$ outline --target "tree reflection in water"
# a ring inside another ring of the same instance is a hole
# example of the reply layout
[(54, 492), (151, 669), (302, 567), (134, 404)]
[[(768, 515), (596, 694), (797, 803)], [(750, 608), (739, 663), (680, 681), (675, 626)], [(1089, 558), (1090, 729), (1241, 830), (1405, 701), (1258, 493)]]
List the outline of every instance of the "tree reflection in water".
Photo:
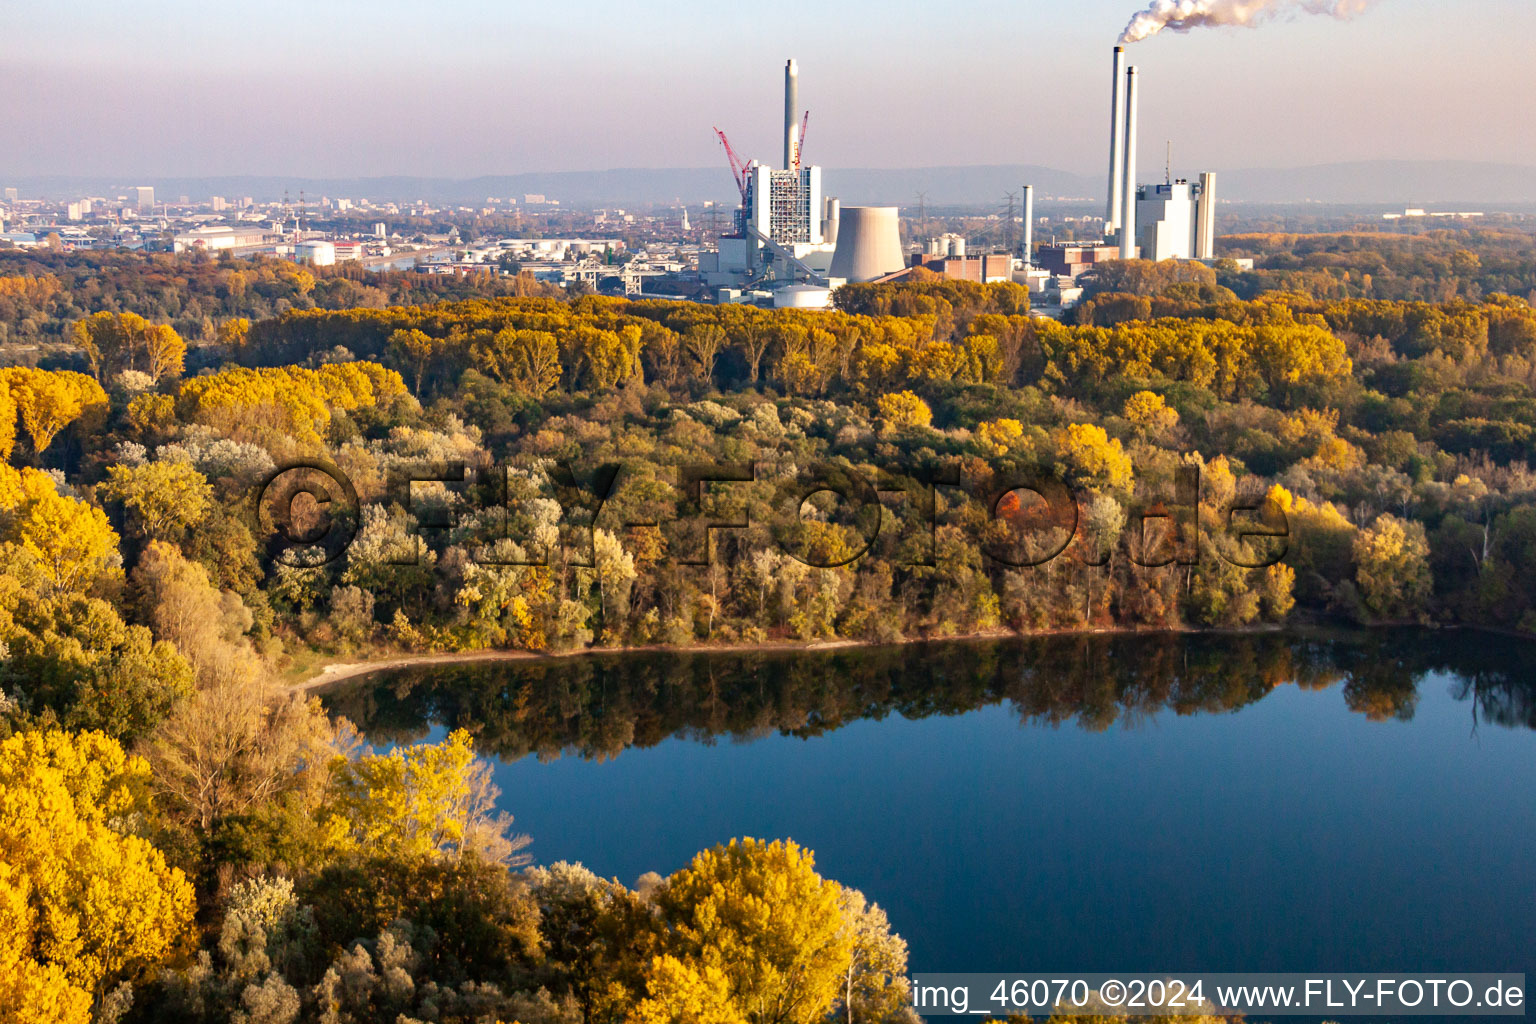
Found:
[(1464, 632), (1387, 630), (1362, 632), (1054, 636), (815, 651), (633, 653), (394, 670), (346, 684), (323, 695), (331, 711), (350, 718), (374, 745), (415, 742), (436, 726), (469, 728), (480, 751), (511, 761), (533, 753), (546, 761), (566, 754), (604, 761), (631, 747), (649, 747), (673, 737), (712, 743), (722, 736), (741, 743), (776, 733), (812, 737), (863, 719), (954, 715), (1006, 701), (1025, 723), (1103, 730), (1117, 723), (1131, 727), (1155, 714), (1227, 713), (1254, 703), (1284, 684), (1320, 691), (1338, 684), (1348, 708), (1376, 721), (1412, 719), (1420, 687), (1430, 672), (1450, 676), (1452, 696), (1469, 704), (1472, 723), (1536, 729), (1536, 687), (1521, 665), (1529, 645), (1519, 640)]

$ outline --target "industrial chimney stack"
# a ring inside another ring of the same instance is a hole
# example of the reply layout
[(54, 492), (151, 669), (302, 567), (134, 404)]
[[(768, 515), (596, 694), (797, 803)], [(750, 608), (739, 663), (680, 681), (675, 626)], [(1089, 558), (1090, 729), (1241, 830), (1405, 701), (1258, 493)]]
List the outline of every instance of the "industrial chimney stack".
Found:
[(1112, 94), (1108, 197), (1104, 234), (1106, 240), (1112, 239), (1121, 224), (1122, 215), (1125, 131), (1125, 117), (1126, 67), (1124, 46), (1115, 46), (1113, 54)]
[(789, 59), (786, 64), (785, 73), (785, 108), (784, 121), (785, 139), (783, 169), (788, 170), (793, 168), (796, 155), (797, 139), (796, 140), (798, 104), (798, 71), (796, 59)]
[(1034, 198), (1032, 185), (1024, 185), (1023, 190), (1022, 259), (1026, 269), (1033, 267), (1033, 220)]
[(1216, 183), (1215, 172), (1205, 172), (1200, 175), (1199, 188), (1199, 195), (1197, 203), (1195, 259), (1214, 259)]
[(1131, 259), (1136, 257), (1136, 157), (1138, 122), (1137, 107), (1138, 103), (1137, 68), (1131, 65), (1126, 71), (1125, 82), (1125, 114), (1123, 188), (1121, 207), (1121, 222), (1119, 226), (1120, 254), (1122, 259)]

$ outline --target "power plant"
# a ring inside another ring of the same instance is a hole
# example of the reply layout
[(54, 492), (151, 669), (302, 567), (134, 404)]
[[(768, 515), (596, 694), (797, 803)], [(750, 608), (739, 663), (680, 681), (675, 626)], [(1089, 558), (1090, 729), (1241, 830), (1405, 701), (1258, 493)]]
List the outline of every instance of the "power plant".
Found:
[[(740, 197), (733, 233), (720, 237), (718, 253), (701, 256), (700, 273), (705, 284), (729, 292), (748, 288), (779, 287), (795, 283), (827, 287), (837, 239), (840, 235), (840, 205), (837, 199), (822, 195), (822, 168), (804, 162), (804, 136), (809, 117), (798, 110), (798, 63), (790, 58), (784, 68), (783, 168), (776, 168), (739, 157), (722, 130), (715, 128), (736, 181)], [(802, 290), (798, 302), (808, 301)]]
[(1123, 45), (1113, 49), (1112, 70), (1109, 183), (1104, 236), (1105, 244), (1117, 247), (1120, 259), (1210, 259), (1214, 258), (1215, 173), (1204, 171), (1194, 185), (1184, 179), (1173, 179), (1170, 167), (1163, 184), (1141, 185), (1137, 183), (1137, 160), (1139, 141), (1139, 68), (1126, 65)]
[(923, 269), (942, 276), (982, 282), (1010, 280), (1047, 294), (1051, 304), (1069, 304), (1078, 292), (1077, 278), (1098, 263), (1114, 259), (1214, 259), (1216, 174), (1203, 171), (1196, 182), (1172, 178), (1171, 164), (1161, 184), (1141, 184), (1138, 180), (1140, 69), (1127, 63), (1124, 46), (1113, 47), (1111, 72), (1109, 160), (1103, 242), (1075, 242), (1034, 247), (1035, 201), (1033, 185), (1023, 185), (1022, 237), (1016, 250), (966, 254), (965, 239), (950, 234), (903, 248), (898, 208), (890, 206), (842, 206), (838, 198), (823, 194), (822, 167), (805, 162), (804, 142), (810, 114), (799, 106), (799, 67), (793, 58), (785, 63), (782, 168), (739, 157), (723, 130), (715, 128), (741, 196), (731, 232), (720, 237), (717, 251), (699, 256), (699, 275), (719, 301), (759, 301), (810, 307), (829, 305), (831, 289), (843, 283), (894, 280)]

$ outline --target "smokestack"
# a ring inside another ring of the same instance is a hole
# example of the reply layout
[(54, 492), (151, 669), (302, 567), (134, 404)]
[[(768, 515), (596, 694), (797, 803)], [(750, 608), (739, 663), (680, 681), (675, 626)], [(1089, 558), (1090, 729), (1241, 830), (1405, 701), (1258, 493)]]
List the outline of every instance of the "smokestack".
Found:
[(783, 169), (793, 169), (797, 146), (796, 131), (797, 127), (796, 123), (798, 103), (798, 71), (797, 62), (793, 59), (788, 59), (785, 69), (785, 112), (784, 117), (785, 139)]
[(1130, 66), (1126, 73), (1124, 160), (1123, 180), (1122, 217), (1119, 233), (1122, 259), (1133, 259), (1136, 255), (1136, 157), (1138, 122), (1138, 109), (1137, 66)]
[(1023, 227), (1022, 258), (1026, 269), (1031, 268), (1033, 264), (1032, 244), (1033, 240), (1033, 215), (1034, 201), (1032, 185), (1024, 185), (1023, 190)]
[(836, 197), (829, 197), (826, 201), (825, 224), (823, 234), (823, 243), (835, 245), (837, 241), (840, 222), (840, 199)]
[(1115, 46), (1113, 56), (1110, 154), (1108, 197), (1104, 232), (1106, 240), (1112, 238), (1120, 225), (1122, 217), (1125, 125), (1125, 106), (1126, 74), (1125, 51), (1123, 46)]
[(1198, 202), (1195, 253), (1197, 259), (1214, 259), (1215, 183), (1216, 176), (1214, 172), (1202, 172), (1199, 180), (1200, 194)]

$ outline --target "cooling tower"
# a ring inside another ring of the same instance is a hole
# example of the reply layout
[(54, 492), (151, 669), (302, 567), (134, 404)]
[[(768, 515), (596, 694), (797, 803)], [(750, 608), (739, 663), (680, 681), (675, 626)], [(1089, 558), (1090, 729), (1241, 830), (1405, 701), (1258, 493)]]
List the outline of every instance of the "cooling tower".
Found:
[(828, 276), (854, 282), (867, 282), (902, 269), (905, 263), (899, 237), (897, 207), (864, 207), (850, 206), (841, 208), (837, 242)]
[(1110, 239), (1119, 227), (1122, 217), (1125, 127), (1125, 111), (1126, 67), (1124, 46), (1115, 46), (1113, 56), (1109, 182), (1105, 227), (1105, 238)]
[(1133, 259), (1137, 256), (1136, 220), (1137, 187), (1136, 182), (1136, 154), (1138, 129), (1137, 108), (1138, 101), (1137, 68), (1131, 65), (1126, 72), (1124, 171), (1123, 175), (1122, 222), (1119, 227), (1120, 253), (1122, 259)]

